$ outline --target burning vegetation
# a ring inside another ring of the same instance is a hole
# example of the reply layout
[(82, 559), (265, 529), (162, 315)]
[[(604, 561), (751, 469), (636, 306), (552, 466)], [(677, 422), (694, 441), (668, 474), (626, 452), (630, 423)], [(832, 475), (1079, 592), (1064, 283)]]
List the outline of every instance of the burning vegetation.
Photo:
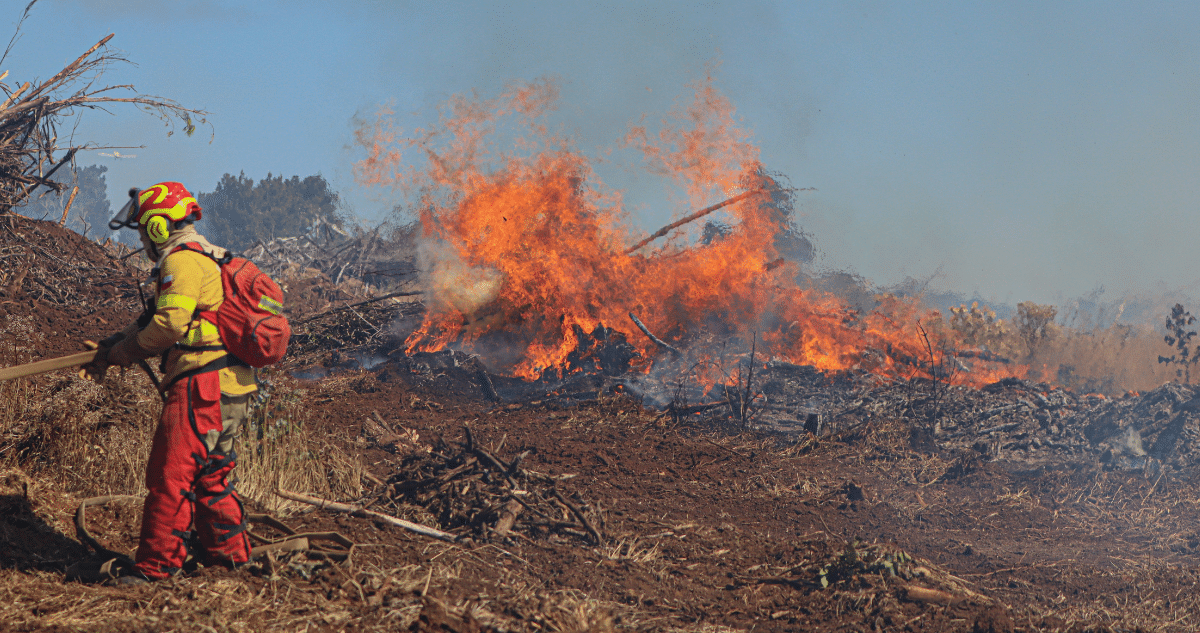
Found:
[(1053, 337), (1052, 308), (1023, 303), (1014, 327), (984, 316), (977, 307), (953, 311), (949, 321), (912, 298), (878, 296), (874, 307), (862, 311), (806, 282), (804, 255), (812, 250), (796, 220), (795, 190), (784, 176), (767, 170), (729, 103), (708, 78), (694, 85), (694, 100), (655, 131), (635, 126), (621, 142), (641, 152), (647, 170), (671, 182), (681, 204), (703, 209), (636, 243), (621, 196), (605, 187), (587, 158), (566, 140), (549, 132), (546, 120), (558, 96), (553, 82), (519, 85), (493, 100), (459, 97), (447, 102), (436, 125), (406, 133), (397, 129), (388, 111), (357, 134), (368, 155), (356, 168), (361, 183), (396, 188), (419, 223), (418, 257), (428, 313), (404, 344), (415, 353), (455, 349), (479, 356), (491, 371), (532, 381), (560, 380), (612, 364), (604, 355), (613, 343), (632, 347), (628, 367), (658, 381), (692, 380), (704, 390), (737, 382), (753, 347), (759, 363), (775, 360), (829, 372), (861, 370), (897, 377), (924, 377), (977, 387), (1007, 377), (1044, 377), (1055, 370), (1035, 354)]

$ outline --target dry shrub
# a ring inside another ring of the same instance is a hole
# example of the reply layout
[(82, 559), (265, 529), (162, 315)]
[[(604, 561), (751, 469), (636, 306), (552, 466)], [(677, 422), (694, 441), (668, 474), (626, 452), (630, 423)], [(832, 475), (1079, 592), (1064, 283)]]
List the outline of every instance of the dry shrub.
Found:
[(1049, 305), (1041, 305), (1031, 302), (1022, 302), (1017, 305), (1017, 314), (1014, 320), (1017, 328), (1017, 334), (1025, 346), (1027, 357), (1031, 359), (1037, 354), (1046, 343), (1057, 338), (1060, 329), (1054, 322), (1058, 309)]
[(995, 354), (1011, 358), (1022, 357), (1030, 360), (1041, 351), (1044, 346), (1058, 336), (1060, 329), (1054, 322), (1058, 310), (1053, 306), (1024, 302), (1018, 304), (1017, 313), (1010, 323), (996, 317), (996, 313), (987, 306), (981, 307), (974, 301), (969, 308), (964, 305), (950, 308), (951, 315), (950, 326), (958, 335), (962, 344), (983, 347)]
[(964, 305), (949, 308), (951, 315), (950, 328), (958, 334), (965, 345), (983, 347), (995, 354), (1010, 358), (1016, 354), (1013, 335), (1005, 321), (996, 319), (996, 313), (986, 305), (981, 308), (977, 302), (973, 302), (969, 309)]
[[(68, 489), (87, 494), (118, 494), (143, 492), (142, 475), (159, 402), (157, 394), (144, 375), (130, 381), (111, 377), (102, 384), (83, 381), (68, 373), (0, 382), (0, 462), (22, 468), (32, 475), (59, 483)], [(6, 364), (18, 364), (31, 361), (31, 350), (45, 341), (34, 331), (27, 317), (11, 316), (3, 326), (0, 351)]]
[(269, 512), (280, 512), (297, 505), (273, 495), (273, 491), (280, 488), (334, 498), (348, 498), (360, 496), (364, 466), (336, 445), (318, 436), (308, 423), (308, 410), (305, 403), (306, 390), (298, 389), (290, 378), (277, 374), (267, 378), (264, 371), (259, 393), (252, 401), (249, 423), (241, 431), (237, 450), (239, 457), (235, 472), (239, 479), (238, 489), (245, 498), (255, 502)]

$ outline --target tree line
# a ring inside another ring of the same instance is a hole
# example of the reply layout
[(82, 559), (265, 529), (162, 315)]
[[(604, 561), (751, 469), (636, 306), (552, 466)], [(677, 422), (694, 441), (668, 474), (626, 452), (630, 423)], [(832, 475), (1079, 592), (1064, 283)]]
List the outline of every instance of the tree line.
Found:
[[(226, 172), (211, 192), (192, 190), (203, 210), (203, 218), (196, 227), (214, 243), (238, 252), (250, 248), (260, 239), (266, 241), (274, 238), (301, 235), (319, 219), (342, 225), (338, 194), (321, 175), (285, 178), (271, 173), (257, 182), (242, 172), (235, 176)], [(35, 197), (16, 211), (28, 217), (58, 221), (61, 217), (73, 186), (80, 187), (67, 216), (66, 226), (98, 242), (110, 236), (128, 243), (136, 242), (138, 238), (127, 231), (112, 235), (106, 224), (125, 202), (125, 191), (114, 194), (116, 201), (110, 201), (105, 174), (109, 168), (92, 164), (54, 178), (67, 186), (61, 196), (51, 192)]]

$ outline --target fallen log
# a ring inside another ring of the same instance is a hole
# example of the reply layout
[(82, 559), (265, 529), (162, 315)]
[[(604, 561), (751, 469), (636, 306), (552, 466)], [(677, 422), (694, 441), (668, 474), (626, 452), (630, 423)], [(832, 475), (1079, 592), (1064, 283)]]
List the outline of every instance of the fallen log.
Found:
[(355, 515), (372, 517), (414, 533), (451, 543), (458, 543), (462, 540), (457, 536), (431, 527), (397, 518), (389, 515), (354, 505), (335, 502), (277, 488), (273, 493), (286, 499), (312, 505), (318, 508)]
[(905, 598), (912, 602), (929, 603), (947, 605), (960, 601), (961, 600), (952, 594), (945, 591), (912, 585), (904, 587)]
[(509, 500), (504, 506), (494, 529), (494, 533), (498, 536), (502, 537), (511, 532), (521, 511), (524, 506), (515, 498)]

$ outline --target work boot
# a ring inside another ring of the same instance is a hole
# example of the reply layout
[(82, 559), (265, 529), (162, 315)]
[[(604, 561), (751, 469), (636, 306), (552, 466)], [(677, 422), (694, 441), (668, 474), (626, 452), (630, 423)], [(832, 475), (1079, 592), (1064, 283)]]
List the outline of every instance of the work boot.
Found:
[(108, 580), (103, 584), (107, 586), (120, 587), (130, 587), (148, 584), (149, 581), (143, 577), (134, 575), (124, 575)]

